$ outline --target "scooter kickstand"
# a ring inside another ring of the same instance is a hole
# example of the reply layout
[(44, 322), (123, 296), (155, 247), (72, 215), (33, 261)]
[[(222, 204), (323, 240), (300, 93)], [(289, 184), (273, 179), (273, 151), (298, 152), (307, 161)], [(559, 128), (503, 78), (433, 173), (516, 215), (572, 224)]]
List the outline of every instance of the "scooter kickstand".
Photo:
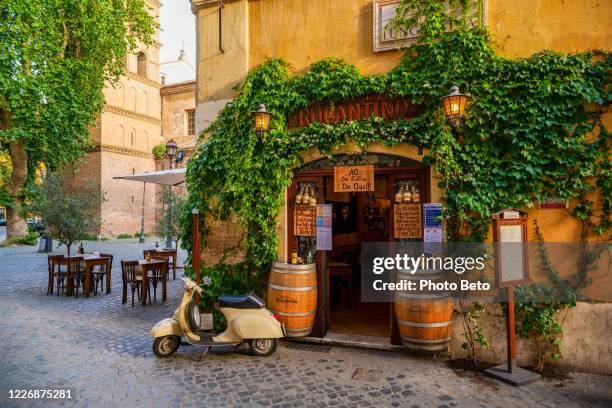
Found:
[(209, 351), (212, 348), (209, 346), (205, 346), (202, 352), (197, 360), (197, 362), (201, 362), (204, 357)]

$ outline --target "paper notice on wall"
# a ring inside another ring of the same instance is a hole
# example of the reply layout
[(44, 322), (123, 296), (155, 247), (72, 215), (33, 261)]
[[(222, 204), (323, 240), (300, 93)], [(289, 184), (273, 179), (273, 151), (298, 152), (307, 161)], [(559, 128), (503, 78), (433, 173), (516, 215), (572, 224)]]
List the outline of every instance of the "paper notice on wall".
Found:
[(423, 214), (424, 236), (424, 242), (442, 242), (442, 224), (441, 219), (442, 211), (442, 207), (440, 203), (425, 203), (423, 206)]
[(332, 250), (332, 204), (318, 204), (316, 210), (316, 250)]

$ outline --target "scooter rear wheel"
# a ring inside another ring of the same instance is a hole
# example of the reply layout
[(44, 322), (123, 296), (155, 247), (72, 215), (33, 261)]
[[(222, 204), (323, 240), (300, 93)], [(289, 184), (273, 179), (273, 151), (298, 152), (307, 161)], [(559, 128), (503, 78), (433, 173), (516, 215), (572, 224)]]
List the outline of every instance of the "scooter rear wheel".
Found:
[(248, 342), (251, 353), (255, 355), (264, 357), (269, 356), (275, 352), (278, 347), (279, 343), (279, 339), (273, 338), (275, 339), (252, 339)]
[(153, 343), (152, 349), (155, 355), (161, 358), (169, 357), (179, 348), (180, 344), (180, 337), (175, 335), (167, 335), (169, 336), (156, 337)]

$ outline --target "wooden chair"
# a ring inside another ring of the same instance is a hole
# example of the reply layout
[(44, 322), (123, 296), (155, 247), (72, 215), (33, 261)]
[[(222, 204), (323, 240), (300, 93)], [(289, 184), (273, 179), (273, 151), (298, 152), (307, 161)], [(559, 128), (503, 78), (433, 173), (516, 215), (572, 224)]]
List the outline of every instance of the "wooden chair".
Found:
[(122, 278), (122, 304), (125, 304), (127, 301), (127, 288), (129, 284), (132, 294), (131, 301), (132, 299), (132, 306), (134, 306), (134, 294), (136, 291), (139, 301), (141, 297), (140, 294), (140, 285), (143, 284), (143, 278), (141, 273), (141, 269), (138, 261), (125, 261), (121, 260)]
[(55, 283), (57, 286), (57, 294), (59, 297), (60, 291), (60, 285), (63, 292), (64, 288), (65, 290), (64, 283), (66, 279), (67, 270), (62, 271), (61, 268), (62, 265), (66, 265), (66, 261), (64, 255), (48, 255), (48, 286), (47, 295), (53, 294), (53, 288)]
[(166, 258), (168, 262), (168, 266), (167, 268), (168, 274), (167, 278), (169, 279), (169, 272), (172, 268), (173, 276), (173, 280), (177, 279), (176, 278), (176, 271), (177, 267), (174, 263), (174, 258), (176, 255), (176, 250), (171, 251), (151, 250), (143, 250), (143, 256), (146, 260), (147, 255), (149, 255), (153, 258)]
[[(76, 298), (78, 298), (79, 285), (85, 292), (85, 272), (83, 263), (84, 259), (82, 256), (71, 256), (67, 258), (68, 271), (67, 272), (68, 279), (68, 284), (71, 285), (71, 288), (74, 293)], [(67, 293), (69, 295), (73, 293)]]
[[(102, 265), (93, 271), (94, 285), (94, 294), (97, 294), (98, 283), (100, 283), (100, 289), (104, 291), (104, 278), (107, 274), (106, 270)], [(112, 267), (114, 256), (111, 254), (106, 254), (100, 253), (100, 257), (105, 258), (109, 258), (109, 273), (112, 273)]]
[[(156, 292), (157, 286), (160, 281), (168, 279), (168, 268), (169, 262), (168, 257), (163, 256), (159, 257), (155, 257), (152, 259), (160, 261), (148, 267), (148, 271), (151, 275), (147, 275), (147, 286), (149, 282), (152, 284), (154, 292), (154, 301), (156, 301)], [(148, 286), (148, 295), (150, 300), (150, 291)], [(165, 300), (165, 293), (162, 294), (162, 299)]]

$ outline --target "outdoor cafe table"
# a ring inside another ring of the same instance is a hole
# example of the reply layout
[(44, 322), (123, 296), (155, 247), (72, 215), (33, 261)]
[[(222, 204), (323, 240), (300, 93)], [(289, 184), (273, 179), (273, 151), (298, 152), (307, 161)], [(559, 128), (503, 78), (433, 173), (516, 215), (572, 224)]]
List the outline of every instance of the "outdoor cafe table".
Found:
[[(83, 291), (86, 297), (89, 297), (90, 292), (92, 291), (93, 273), (93, 268), (96, 266), (104, 266), (106, 274), (106, 292), (107, 294), (111, 292), (111, 277), (110, 258), (92, 254), (81, 254), (81, 256), (85, 265), (85, 283)], [(67, 294), (72, 295), (74, 290), (70, 273), (67, 277), (68, 284)]]
[(149, 250), (151, 251), (158, 254), (170, 257), (172, 258), (172, 264), (173, 280), (177, 279), (176, 278), (177, 256), (177, 250), (173, 248), (165, 248), (163, 249), (156, 248)]
[(111, 291), (111, 272), (110, 257), (102, 257), (98, 255), (88, 254), (83, 254), (84, 261), (85, 265), (85, 296), (89, 298), (89, 294), (92, 290), (93, 274), (93, 270), (95, 266), (103, 266), (106, 273), (106, 292), (108, 295)]
[[(147, 273), (151, 270), (157, 265), (165, 263), (165, 261), (162, 261), (153, 259), (148, 261), (146, 260), (139, 260), (138, 262), (141, 268), (141, 276), (143, 277), (141, 287), (141, 301), (143, 306), (146, 305), (147, 283), (148, 276)], [(166, 282), (166, 277), (165, 273), (161, 280), (162, 282), (162, 301), (165, 301), (167, 297)], [(162, 267), (162, 271), (164, 270)]]

